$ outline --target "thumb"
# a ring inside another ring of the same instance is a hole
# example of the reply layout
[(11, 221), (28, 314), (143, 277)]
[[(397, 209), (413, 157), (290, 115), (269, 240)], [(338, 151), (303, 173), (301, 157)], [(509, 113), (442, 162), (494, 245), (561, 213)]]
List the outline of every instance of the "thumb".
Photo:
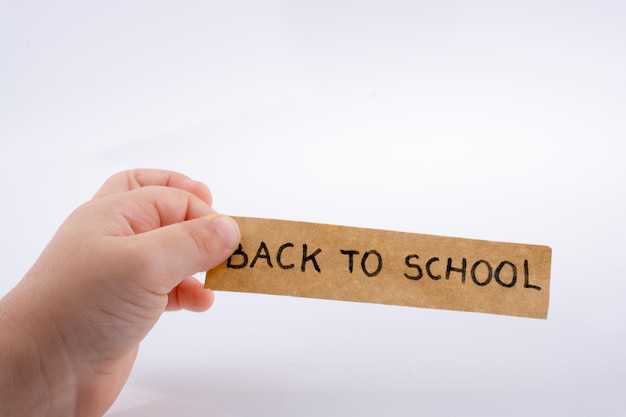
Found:
[(142, 276), (136, 278), (143, 280), (147, 288), (165, 294), (169, 292), (186, 278), (198, 272), (209, 270), (225, 261), (236, 249), (240, 240), (240, 233), (237, 223), (230, 217), (217, 213), (169, 225), (127, 238), (137, 241), (132, 246), (142, 247)]

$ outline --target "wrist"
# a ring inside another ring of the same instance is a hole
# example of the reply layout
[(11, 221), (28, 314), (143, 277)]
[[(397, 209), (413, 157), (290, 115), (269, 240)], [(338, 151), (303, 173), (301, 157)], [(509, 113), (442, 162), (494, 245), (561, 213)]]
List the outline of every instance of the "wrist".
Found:
[(20, 308), (26, 305), (33, 305), (33, 300), (21, 299), (19, 290), (15, 289), (0, 301), (0, 375), (0, 417), (21, 415), (30, 416), (73, 415), (76, 389), (70, 359), (64, 351), (63, 342), (59, 337), (54, 335), (54, 329), (49, 326), (34, 312)]

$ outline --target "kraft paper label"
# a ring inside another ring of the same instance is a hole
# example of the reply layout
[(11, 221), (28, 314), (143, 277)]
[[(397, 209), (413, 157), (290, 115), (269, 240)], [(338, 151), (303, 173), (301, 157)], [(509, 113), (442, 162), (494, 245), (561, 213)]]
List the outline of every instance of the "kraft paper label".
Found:
[(206, 274), (205, 287), (217, 290), (258, 293), (452, 310), (547, 319), (549, 299), (551, 249), (547, 246), (489, 241), (370, 229), (268, 219), (234, 217), (240, 227), (242, 238), (239, 247), (226, 262)]

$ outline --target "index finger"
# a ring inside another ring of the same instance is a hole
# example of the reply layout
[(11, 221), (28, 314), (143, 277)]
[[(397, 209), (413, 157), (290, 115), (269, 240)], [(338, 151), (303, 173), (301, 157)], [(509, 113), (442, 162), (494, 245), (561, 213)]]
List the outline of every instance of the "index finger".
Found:
[(209, 188), (203, 183), (194, 180), (183, 174), (172, 171), (156, 169), (134, 169), (117, 173), (108, 179), (93, 197), (95, 198), (148, 186), (164, 186), (176, 188), (184, 190), (193, 194), (209, 205), (212, 205), (212, 197)]

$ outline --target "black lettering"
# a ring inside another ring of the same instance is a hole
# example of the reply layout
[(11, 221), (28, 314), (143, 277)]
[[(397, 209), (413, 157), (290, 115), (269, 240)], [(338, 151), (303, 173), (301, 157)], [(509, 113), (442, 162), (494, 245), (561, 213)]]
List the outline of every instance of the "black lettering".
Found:
[[(512, 263), (508, 261), (502, 261), (498, 266), (495, 271), (494, 275), (495, 279), (498, 283), (504, 287), (509, 288), (513, 287), (515, 285), (517, 278), (517, 270), (516, 266)], [(507, 283), (503, 282), (500, 277), (502, 270), (506, 265), (510, 266), (512, 271), (511, 282)]]
[(409, 275), (408, 273), (404, 273), (404, 276), (408, 279), (416, 280), (416, 281), (422, 278), (423, 274), (422, 268), (418, 264), (414, 263), (411, 263), (411, 260), (415, 259), (416, 261), (420, 257), (416, 254), (412, 254), (405, 257), (405, 265), (410, 268), (414, 268), (417, 269), (417, 275)]
[(296, 266), (292, 263), (293, 264), (288, 264), (286, 265), (282, 263), (282, 254), (285, 249), (289, 247), (293, 247), (295, 246), (291, 243), (286, 243), (282, 245), (281, 245), (278, 250), (276, 259), (277, 263), (280, 268), (285, 270), (294, 268)]
[(348, 255), (349, 259), (349, 272), (352, 273), (353, 271), (354, 259), (354, 255), (358, 255), (359, 253), (358, 251), (354, 250), (341, 250), (341, 253), (345, 255)]
[(442, 278), (441, 275), (433, 275), (431, 271), (431, 264), (439, 261), (439, 258), (437, 257), (433, 257), (428, 260), (426, 264), (426, 270), (429, 277), (434, 280), (438, 280)]
[(271, 258), (267, 247), (265, 243), (265, 242), (262, 241), (257, 252), (250, 265), (250, 269), (254, 267), (258, 259), (264, 259), (268, 262), (267, 263), (270, 268), (274, 268), (271, 262)]
[[(473, 264), (471, 271), (471, 277), (473, 281), (476, 285), (483, 286), (487, 285), (492, 279), (493, 271), (491, 265), (485, 260), (480, 260)], [(487, 278), (484, 281), (480, 282), (476, 276), (476, 270), (480, 264), (484, 264), (486, 266), (488, 275), (487, 274)]]
[(320, 274), (321, 270), (319, 266), (315, 257), (316, 256), (322, 251), (320, 247), (314, 252), (310, 255), (307, 255), (307, 250), (308, 248), (306, 244), (303, 244), (303, 251), (301, 269), (302, 272), (305, 272), (306, 266), (306, 262), (311, 261), (316, 271)]
[(461, 268), (457, 268), (452, 266), (452, 258), (448, 258), (446, 272), (446, 280), (449, 280), (451, 271), (452, 272), (460, 272), (461, 274), (461, 281), (464, 285), (465, 282), (466, 274), (466, 268), (467, 262), (466, 258), (462, 258), (462, 264)]
[[(381, 271), (383, 266), (383, 262), (382, 257), (378, 251), (374, 250), (370, 250), (364, 254), (362, 259), (361, 261), (361, 265), (362, 269), (366, 276), (370, 277), (374, 277), (378, 275)], [(367, 259), (368, 259), (371, 254), (375, 255), (378, 259), (378, 265), (375, 271), (371, 273), (367, 271), (366, 264)]]
[(524, 283), (524, 288), (531, 288), (537, 290), (541, 290), (541, 287), (534, 285), (530, 284), (529, 279), (530, 281), (529, 274), (529, 267), (528, 260), (524, 260), (524, 274), (525, 278)]
[[(248, 257), (246, 253), (242, 250), (242, 246), (243, 245), (239, 244), (237, 250), (228, 258), (227, 263), (227, 268), (234, 269), (240, 269), (246, 267), (246, 266), (248, 262)], [(233, 257), (237, 255), (237, 256), (241, 256), (241, 262), (237, 264), (233, 264)]]

